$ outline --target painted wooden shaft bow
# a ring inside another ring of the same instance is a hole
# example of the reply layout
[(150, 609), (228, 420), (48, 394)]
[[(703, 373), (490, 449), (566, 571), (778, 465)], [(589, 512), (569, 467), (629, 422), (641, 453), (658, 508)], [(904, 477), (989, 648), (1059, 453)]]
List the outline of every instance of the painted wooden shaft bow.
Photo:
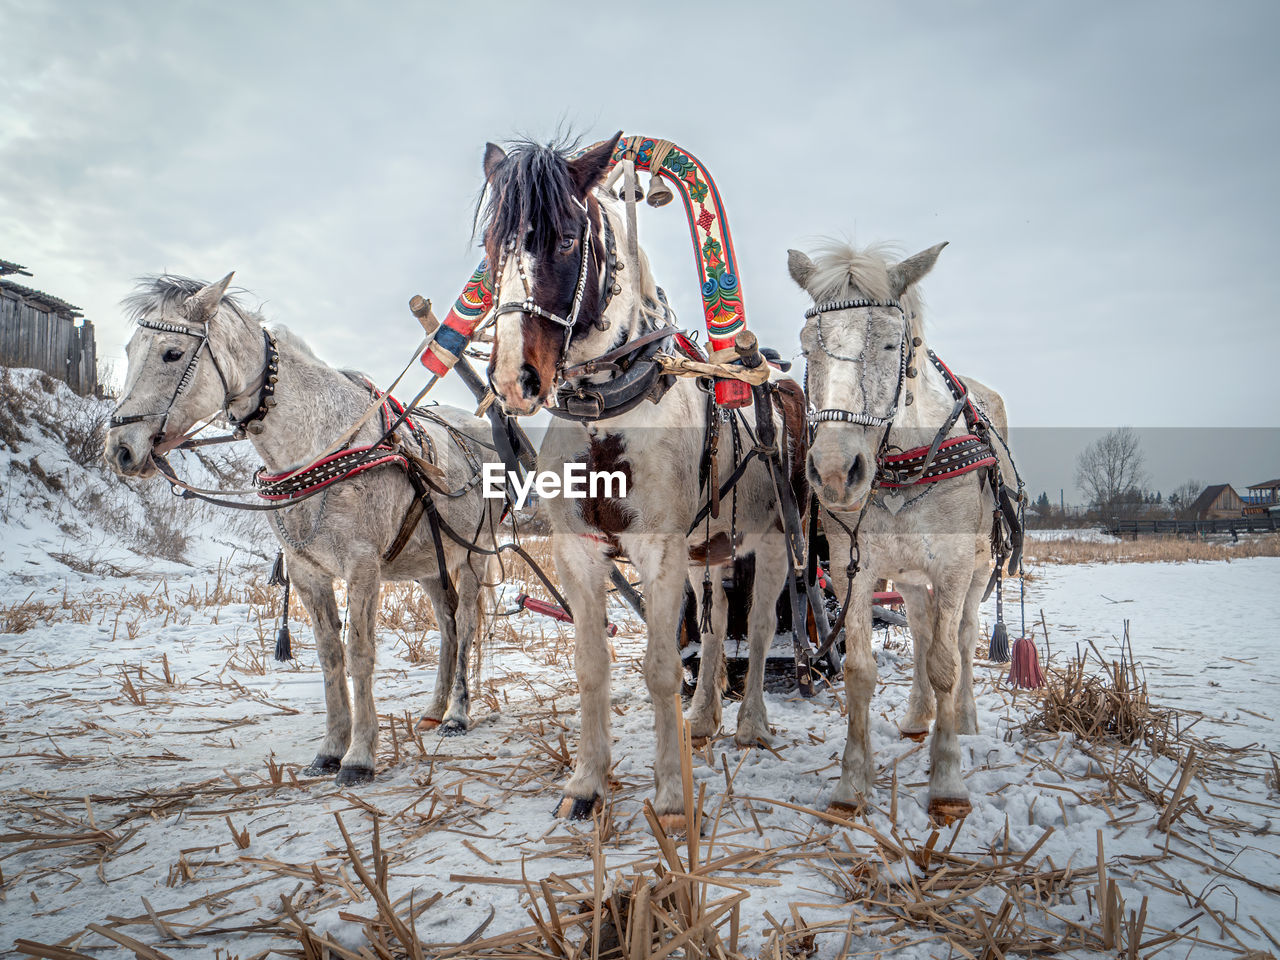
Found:
[[(727, 216), (714, 181), (703, 164), (682, 148), (655, 138), (623, 135), (615, 145), (611, 166), (628, 159), (639, 169), (661, 177), (679, 190), (689, 223), (709, 342), (713, 350), (733, 348), (735, 335), (746, 328), (743, 299)], [(493, 308), (493, 294), (487, 261), (481, 261), (423, 354), (420, 362), (439, 377), (451, 371), (479, 326)], [(717, 404), (728, 408), (746, 406), (751, 402), (751, 385), (729, 379), (716, 382), (715, 393)]]

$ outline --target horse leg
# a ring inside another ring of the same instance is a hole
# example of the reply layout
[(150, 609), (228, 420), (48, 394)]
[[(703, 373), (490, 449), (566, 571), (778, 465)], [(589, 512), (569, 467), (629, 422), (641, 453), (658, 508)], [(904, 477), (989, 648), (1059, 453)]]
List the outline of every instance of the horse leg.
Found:
[(959, 690), (959, 622), (972, 575), (971, 570), (960, 576), (948, 573), (934, 582), (934, 610), (936, 618), (933, 639), (926, 657), (929, 679), (937, 696), (937, 716), (931, 741), (929, 803), (929, 813), (935, 820), (947, 823), (967, 815), (972, 809), (962, 774), (961, 759), (957, 733), (957, 702)]
[(361, 573), (348, 579), (348, 660), (354, 695), (354, 719), (350, 746), (343, 758), (336, 779), (337, 785), (346, 786), (372, 781), (374, 775), (378, 734), (378, 720), (373, 694), (373, 677), (376, 655), (375, 630), (380, 582), (376, 572), (378, 560), (371, 558), (363, 562), (357, 560), (352, 566)]
[(559, 579), (574, 618), (574, 658), (580, 698), (580, 738), (572, 775), (566, 783), (557, 815), (576, 820), (590, 819), (595, 808), (604, 802), (610, 765), (610, 673), (611, 659), (606, 637), (605, 588), (608, 574), (606, 561), (595, 544), (585, 548), (581, 537), (566, 534), (554, 536), (554, 555)]
[(932, 621), (930, 611), (930, 599), (927, 587), (908, 584), (894, 584), (906, 601), (906, 612), (913, 645), (913, 661), (912, 684), (906, 715), (899, 725), (901, 737), (921, 742), (926, 738), (935, 713), (933, 688), (929, 684), (926, 663), (926, 659), (932, 636)]
[(470, 695), (468, 681), (471, 648), (479, 625), (477, 614), (479, 587), (479, 580), (468, 562), (464, 561), (458, 565), (455, 581), (459, 599), (455, 619), (455, 631), (457, 639), (457, 653), (447, 711), (442, 720), (439, 733), (450, 736), (465, 733), (469, 725)]
[(681, 679), (681, 665), (677, 642), (678, 627), (682, 610), (687, 567), (687, 548), (684, 538), (664, 537), (651, 540), (628, 552), (643, 577), (648, 640), (644, 664), (644, 674), (655, 714), (654, 807), (664, 828), (671, 832), (687, 828), (680, 768), (680, 711), (678, 697)]
[(960, 666), (959, 685), (957, 693), (958, 733), (962, 735), (973, 735), (979, 732), (974, 691), (973, 670), (974, 654), (979, 637), (978, 624), (978, 613), (989, 574), (986, 570), (980, 568), (975, 572), (965, 597), (958, 635)]
[(829, 808), (838, 815), (862, 812), (870, 795), (874, 781), (874, 766), (869, 732), (871, 699), (876, 681), (876, 660), (872, 649), (871, 602), (874, 580), (868, 572), (855, 580), (848, 613), (845, 622), (846, 649), (843, 672), (848, 717), (846, 743), (842, 758), (841, 776)]
[(439, 577), (425, 577), (418, 581), (430, 599), (439, 628), (440, 640), (438, 666), (436, 682), (429, 706), (416, 725), (420, 731), (432, 730), (439, 726), (448, 706), (450, 692), (453, 686), (458, 646), (455, 617), (449, 614), (450, 609), (443, 584)]
[(777, 601), (788, 573), (787, 553), (784, 541), (779, 537), (764, 537), (755, 551), (755, 577), (748, 620), (749, 661), (742, 702), (739, 707), (735, 741), (739, 746), (770, 745), (771, 736), (764, 696), (764, 681), (768, 652), (777, 632)]
[[(722, 697), (727, 681), (724, 647), (727, 630), (728, 599), (723, 587), (720, 569), (712, 569), (711, 631), (701, 636), (700, 665), (696, 687), (687, 718), (691, 728), (691, 736), (697, 742), (703, 742), (715, 736), (720, 727), (722, 716)], [(695, 596), (701, 592), (701, 568), (695, 568)]]
[(319, 662), (322, 666), (326, 704), (326, 735), (315, 757), (303, 771), (305, 776), (328, 776), (338, 772), (341, 758), (348, 748), (351, 730), (351, 716), (340, 621), (331, 576), (301, 557), (290, 555), (288, 559), (290, 582), (312, 620)]

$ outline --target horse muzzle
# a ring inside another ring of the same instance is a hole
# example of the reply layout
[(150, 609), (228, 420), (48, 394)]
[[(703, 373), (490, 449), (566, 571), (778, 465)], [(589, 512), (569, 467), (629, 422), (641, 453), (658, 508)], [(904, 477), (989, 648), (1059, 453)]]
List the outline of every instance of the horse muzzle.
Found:
[(150, 477), (156, 473), (157, 469), (153, 459), (154, 438), (148, 435), (142, 443), (136, 436), (128, 437), (123, 435), (126, 428), (116, 428), (108, 431), (104, 444), (104, 461), (117, 475), (129, 477)]
[(807, 472), (810, 483), (818, 498), (827, 509), (837, 512), (855, 512), (861, 509), (863, 502), (870, 492), (872, 472), (868, 467), (868, 458), (860, 452), (851, 454), (840, 450), (829, 450), (815, 443), (808, 457)]

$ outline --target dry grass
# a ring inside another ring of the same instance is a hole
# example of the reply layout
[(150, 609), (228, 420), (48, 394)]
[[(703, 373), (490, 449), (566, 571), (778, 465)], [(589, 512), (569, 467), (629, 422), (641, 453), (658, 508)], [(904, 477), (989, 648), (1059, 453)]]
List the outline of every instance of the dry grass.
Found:
[(34, 591), (21, 602), (7, 606), (0, 606), (0, 634), (19, 634), (31, 629), (34, 625), (51, 620), (54, 608), (49, 604), (33, 600)]
[(1221, 561), (1260, 556), (1273, 557), (1280, 556), (1280, 534), (1244, 535), (1238, 543), (1169, 536), (1144, 536), (1134, 540), (1103, 542), (1069, 539), (1047, 541), (1028, 539), (1025, 545), (1025, 558), (1028, 563), (1123, 563)]
[(1069, 733), (1088, 743), (1111, 742), (1128, 745), (1141, 740), (1157, 755), (1169, 755), (1169, 740), (1176, 740), (1176, 712), (1152, 704), (1141, 668), (1132, 658), (1126, 621), (1120, 659), (1107, 661), (1090, 640), (1090, 649), (1097, 659), (1092, 661), (1089, 651), (1080, 651), (1062, 667), (1050, 665), (1042, 695), (1042, 709), (1028, 721), (1027, 728), (1055, 733)]

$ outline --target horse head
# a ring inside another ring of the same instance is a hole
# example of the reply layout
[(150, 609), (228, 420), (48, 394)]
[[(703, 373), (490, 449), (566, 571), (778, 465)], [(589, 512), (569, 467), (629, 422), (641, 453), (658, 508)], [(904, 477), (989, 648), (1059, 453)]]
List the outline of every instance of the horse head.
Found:
[(814, 299), (814, 307), (808, 310), (800, 341), (806, 357), (806, 393), (813, 412), (814, 432), (808, 456), (807, 473), (817, 495), (827, 508), (841, 513), (860, 510), (871, 489), (888, 430), (909, 401), (907, 387), (914, 351), (922, 347), (920, 301), (914, 285), (930, 271), (945, 243), (893, 264), (882, 246), (856, 250), (846, 244), (832, 243), (814, 260), (796, 250), (787, 252), (791, 278)]
[(532, 413), (548, 402), (575, 347), (580, 348), (599, 339), (591, 334), (603, 325), (601, 313), (609, 294), (601, 286), (609, 282), (607, 230), (595, 189), (608, 169), (618, 135), (574, 155), (566, 148), (520, 141), (508, 151), (488, 143), (483, 164), (489, 198), (483, 212), (482, 236), (494, 283), (496, 310), (495, 336), (489, 369), (490, 386), (508, 413), (520, 415)]
[(242, 398), (244, 386), (262, 366), (262, 333), (260, 325), (226, 291), (233, 275), (229, 273), (222, 280), (208, 284), (168, 274), (144, 279), (124, 304), (137, 326), (126, 347), (127, 376), (104, 441), (104, 460), (118, 475), (149, 476), (155, 472), (154, 455), (162, 455), (180, 444), (196, 424), (228, 411), (232, 403)]

